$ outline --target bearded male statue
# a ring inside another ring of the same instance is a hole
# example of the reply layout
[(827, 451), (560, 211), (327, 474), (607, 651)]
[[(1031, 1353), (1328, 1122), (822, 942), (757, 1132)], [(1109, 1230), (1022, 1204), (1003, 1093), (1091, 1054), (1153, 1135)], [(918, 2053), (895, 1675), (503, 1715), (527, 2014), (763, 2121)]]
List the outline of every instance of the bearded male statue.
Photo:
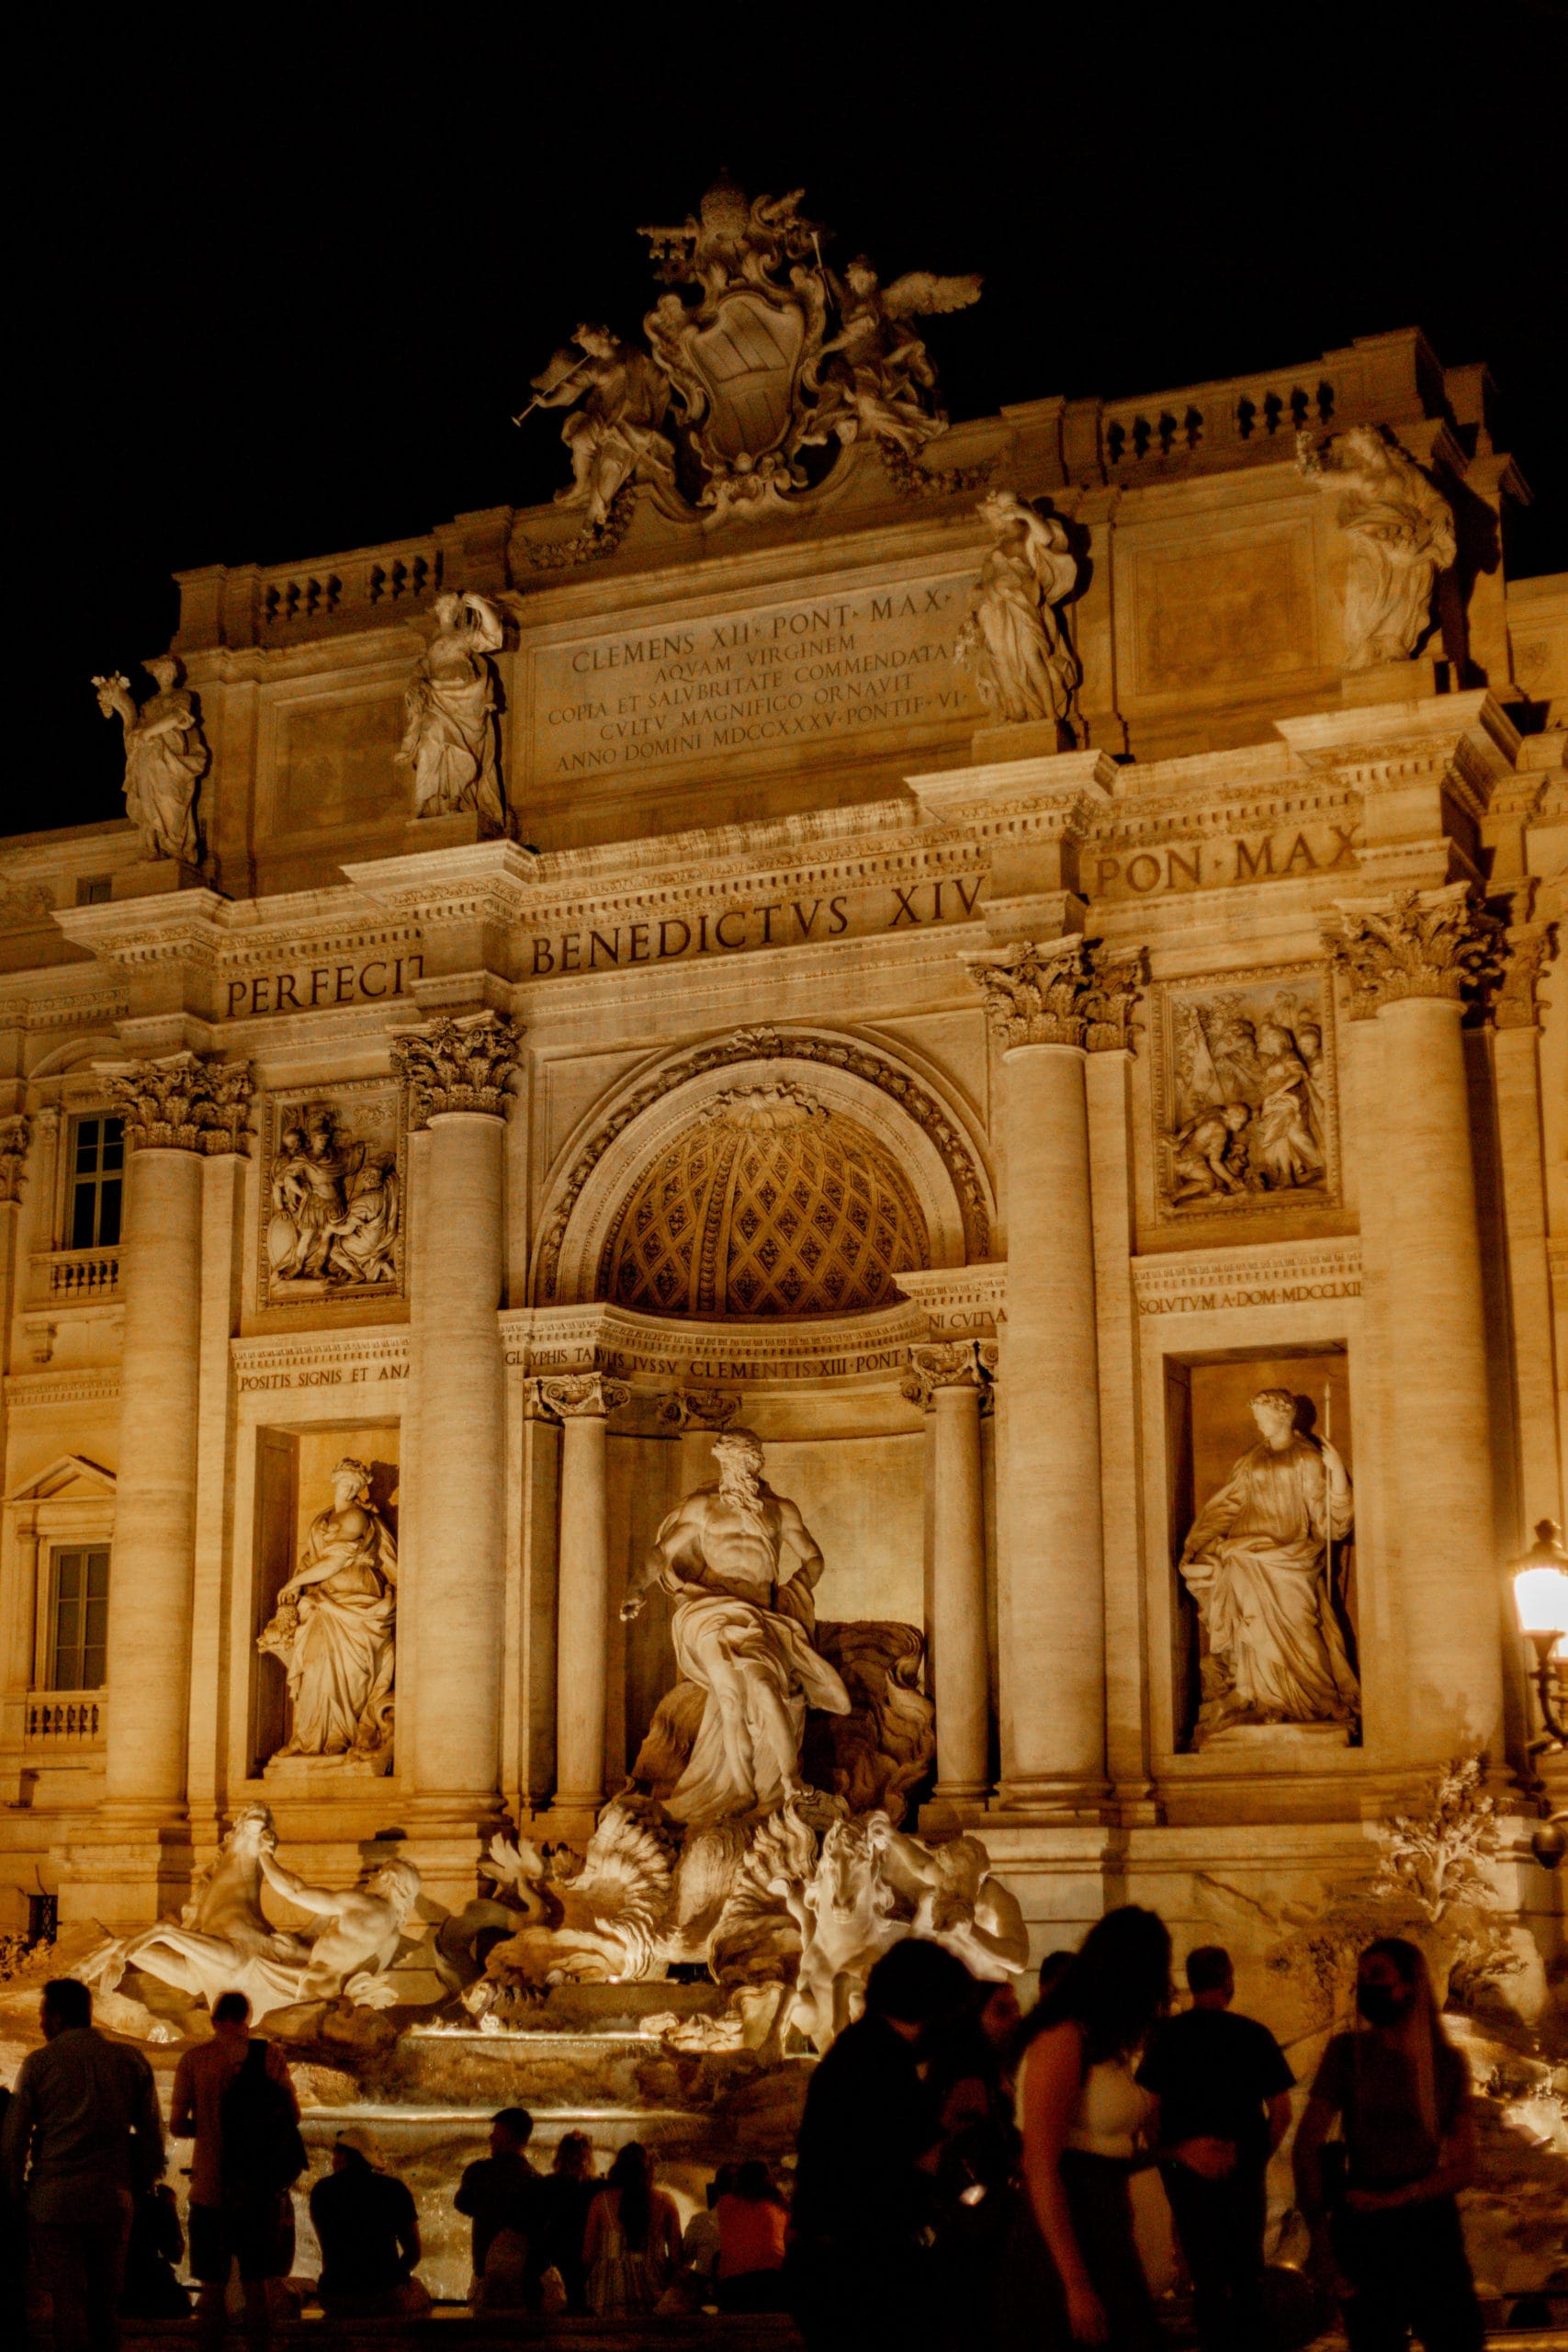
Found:
[[(847, 1715), (852, 1701), (839, 1674), (815, 1648), (814, 1589), (824, 1568), (821, 1552), (793, 1500), (777, 1496), (763, 1481), (761, 1443), (750, 1431), (735, 1429), (715, 1441), (719, 1478), (690, 1494), (662, 1522), (645, 1562), (642, 1583), (620, 1611), (626, 1621), (638, 1616), (655, 1582), (673, 1595), (672, 1640), (679, 1673), (705, 1693), (701, 1721), (685, 1770), (662, 1804), (671, 1818), (699, 1825), (774, 1809), (797, 1787), (807, 1708)], [(792, 1573), (781, 1578), (781, 1556), (787, 1549), (798, 1562)]]

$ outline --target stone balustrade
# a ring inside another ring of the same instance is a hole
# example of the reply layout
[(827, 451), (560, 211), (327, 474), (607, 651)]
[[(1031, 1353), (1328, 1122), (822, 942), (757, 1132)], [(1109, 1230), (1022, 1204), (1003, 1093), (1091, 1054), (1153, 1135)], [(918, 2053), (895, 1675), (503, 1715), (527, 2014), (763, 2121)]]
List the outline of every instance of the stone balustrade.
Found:
[(33, 1303), (59, 1306), (99, 1304), (116, 1299), (119, 1294), (119, 1254), (116, 1249), (101, 1249), (37, 1253), (33, 1260)]
[(89, 1692), (45, 1692), (28, 1699), (24, 1736), (28, 1746), (41, 1745), (55, 1748), (99, 1744), (105, 1736), (107, 1717), (107, 1692), (101, 1690)]

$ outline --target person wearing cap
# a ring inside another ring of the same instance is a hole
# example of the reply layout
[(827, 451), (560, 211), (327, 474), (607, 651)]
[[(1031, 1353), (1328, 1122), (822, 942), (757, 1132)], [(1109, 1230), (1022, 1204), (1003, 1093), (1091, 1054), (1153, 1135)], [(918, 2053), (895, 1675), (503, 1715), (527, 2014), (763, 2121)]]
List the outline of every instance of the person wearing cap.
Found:
[(337, 2132), (330, 2173), (315, 2183), (310, 2197), (310, 2216), (321, 2250), (322, 2268), (318, 2290), (326, 2315), (338, 2318), (417, 2317), (429, 2311), (429, 2292), (412, 2274), (423, 2254), (414, 2200), (406, 2186), (386, 2170), (379, 2147), (368, 2129), (355, 2124)]

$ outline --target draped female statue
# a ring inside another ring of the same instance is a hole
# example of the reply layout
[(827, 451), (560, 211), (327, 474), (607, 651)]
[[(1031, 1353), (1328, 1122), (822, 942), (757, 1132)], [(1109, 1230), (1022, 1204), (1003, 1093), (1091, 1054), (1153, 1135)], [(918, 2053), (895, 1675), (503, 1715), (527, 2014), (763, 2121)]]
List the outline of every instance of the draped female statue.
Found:
[(1250, 1400), (1260, 1439), (1235, 1464), (1230, 1476), (1200, 1510), (1186, 1539), (1179, 1570), (1197, 1604), (1205, 1641), (1199, 1742), (1235, 1723), (1352, 1724), (1359, 1712), (1359, 1692), (1338, 1621), (1327, 1567), (1327, 1545), (1348, 1532), (1352, 1519), (1351, 1488), (1341, 1457), (1326, 1440), (1315, 1444), (1295, 1430), (1295, 1397), (1286, 1389), (1265, 1389)]
[(1055, 721), (1060, 729), (1067, 726), (1081, 670), (1055, 608), (1073, 591), (1078, 568), (1061, 522), (1055, 516), (1042, 518), (1011, 490), (999, 490), (982, 501), (979, 512), (995, 534), (955, 642), (955, 657), (973, 672), (977, 694), (996, 722)]
[(200, 861), (201, 842), (195, 808), (197, 786), (209, 760), (191, 694), (180, 686), (181, 667), (175, 656), (152, 657), (145, 664), (156, 691), (137, 708), (123, 673), (93, 679), (103, 716), (118, 716), (122, 725), (125, 752), (124, 792), (127, 814), (138, 829), (147, 857), (176, 859), (193, 866)]
[(378, 1763), (389, 1758), (392, 1742), (396, 1553), (391, 1532), (367, 1500), (371, 1474), (367, 1464), (345, 1458), (333, 1475), (333, 1503), (312, 1520), (298, 1570), (279, 1591), (275, 1615), (257, 1641), (259, 1649), (277, 1656), (286, 1663), (290, 1715), (289, 1736), (276, 1757), (324, 1757)]
[(434, 601), (435, 632), (405, 692), (406, 729), (395, 762), (413, 769), (415, 813), (419, 819), (476, 810), (486, 831), (504, 831), (505, 816), (496, 758), (495, 730), (496, 688), (491, 655), (502, 647), (503, 633), (500, 612), (481, 595), (447, 592)]

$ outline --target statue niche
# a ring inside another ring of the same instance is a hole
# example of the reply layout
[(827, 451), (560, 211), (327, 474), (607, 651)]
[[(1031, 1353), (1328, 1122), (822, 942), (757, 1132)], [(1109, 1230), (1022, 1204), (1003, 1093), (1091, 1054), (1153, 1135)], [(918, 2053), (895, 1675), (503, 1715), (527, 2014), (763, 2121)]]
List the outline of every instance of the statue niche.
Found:
[[(680, 1679), (660, 1702), (632, 1770), (633, 1786), (656, 1799), (668, 1816), (695, 1828), (769, 1813), (795, 1795), (812, 1776), (859, 1810), (878, 1806), (901, 1818), (907, 1793), (929, 1765), (934, 1744), (931, 1706), (918, 1688), (924, 1645), (918, 1628), (897, 1624), (818, 1623), (813, 1597), (825, 1563), (795, 1502), (774, 1493), (762, 1478), (763, 1449), (750, 1430), (721, 1433), (714, 1446), (718, 1479), (697, 1489), (665, 1518), (646, 1559), (642, 1586), (629, 1596), (621, 1613), (628, 1621), (642, 1612), (649, 1588), (660, 1584), (673, 1599), (671, 1635)], [(792, 1574), (781, 1574), (786, 1553), (796, 1560)]]
[(1343, 1459), (1327, 1433), (1307, 1434), (1311, 1405), (1287, 1388), (1269, 1386), (1253, 1394), (1248, 1410), (1258, 1435), (1198, 1510), (1182, 1547), (1179, 1572), (1196, 1606), (1199, 1623), (1201, 1698), (1192, 1742), (1196, 1747), (1263, 1726), (1289, 1727), (1345, 1743), (1359, 1725), (1360, 1698), (1336, 1584), (1335, 1563), (1353, 1524), (1353, 1492)]
[(258, 1651), (276, 1657), (287, 1669), (288, 1735), (265, 1769), (267, 1772), (294, 1759), (317, 1760), (378, 1776), (391, 1769), (393, 1740), (397, 1560), (393, 1533), (370, 1498), (372, 1470), (364, 1463), (346, 1457), (333, 1474), (333, 1500), (311, 1520), (297, 1569), (278, 1592), (275, 1612), (257, 1640)]

